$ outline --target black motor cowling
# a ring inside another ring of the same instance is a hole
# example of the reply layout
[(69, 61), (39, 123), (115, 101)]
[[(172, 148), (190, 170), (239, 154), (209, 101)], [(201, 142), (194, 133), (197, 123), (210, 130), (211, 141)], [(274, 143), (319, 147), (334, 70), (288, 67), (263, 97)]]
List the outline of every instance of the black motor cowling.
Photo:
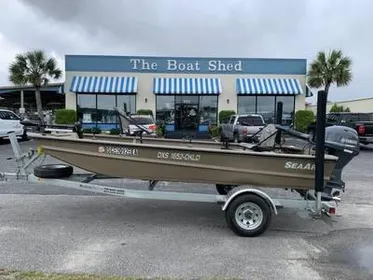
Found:
[(359, 138), (357, 132), (353, 129), (349, 127), (343, 126), (330, 126), (325, 129), (325, 149), (328, 154), (338, 157), (336, 165), (333, 171), (330, 179), (327, 183), (324, 188), (325, 193), (331, 194), (333, 188), (340, 189), (344, 190), (345, 183), (342, 179), (342, 170), (354, 157), (358, 155), (360, 151)]

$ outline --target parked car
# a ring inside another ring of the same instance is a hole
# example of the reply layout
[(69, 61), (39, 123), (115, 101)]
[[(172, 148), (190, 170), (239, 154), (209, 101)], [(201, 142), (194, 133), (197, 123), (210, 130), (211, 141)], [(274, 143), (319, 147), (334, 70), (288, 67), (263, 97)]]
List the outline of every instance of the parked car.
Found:
[[(154, 119), (151, 115), (131, 115), (130, 117), (139, 125), (152, 132), (150, 135), (150, 136), (155, 136), (156, 134), (156, 127), (157, 129), (156, 123)], [(124, 133), (128, 136), (134, 136), (136, 131), (140, 131), (142, 130), (135, 125), (131, 124), (129, 126), (129, 131), (128, 131)], [(148, 134), (144, 133), (143, 135), (146, 136), (150, 134)]]
[(8, 132), (14, 131), (13, 132), (17, 135), (15, 136), (20, 137), (24, 140), (28, 139), (27, 138), (27, 133), (25, 128), (21, 123), (21, 119), (18, 115), (13, 112), (9, 110), (4, 109), (0, 109), (0, 139), (7, 138), (8, 136)]
[(251, 142), (256, 140), (251, 137), (261, 130), (265, 125), (265, 121), (261, 115), (253, 114), (248, 114), (246, 115), (232, 115), (226, 124), (221, 124), (221, 129), (222, 127), (220, 140), (221, 142), (225, 141), (244, 142)]
[[(359, 136), (360, 143), (365, 144), (373, 144), (373, 113), (362, 113), (340, 112), (335, 112), (326, 114), (326, 127), (330, 126), (337, 125), (347, 126), (355, 129)], [(308, 126), (307, 131), (310, 134), (315, 134), (316, 126), (316, 122), (313, 122)]]

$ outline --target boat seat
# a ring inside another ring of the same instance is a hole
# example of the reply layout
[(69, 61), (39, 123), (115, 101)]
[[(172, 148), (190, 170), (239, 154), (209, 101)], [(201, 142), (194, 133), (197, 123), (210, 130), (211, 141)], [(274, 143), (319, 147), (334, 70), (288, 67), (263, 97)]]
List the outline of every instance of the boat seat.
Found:
[(273, 150), (275, 146), (275, 142), (278, 130), (274, 124), (267, 124), (260, 132), (258, 138), (258, 144), (255, 145), (251, 148), (257, 151), (271, 151)]

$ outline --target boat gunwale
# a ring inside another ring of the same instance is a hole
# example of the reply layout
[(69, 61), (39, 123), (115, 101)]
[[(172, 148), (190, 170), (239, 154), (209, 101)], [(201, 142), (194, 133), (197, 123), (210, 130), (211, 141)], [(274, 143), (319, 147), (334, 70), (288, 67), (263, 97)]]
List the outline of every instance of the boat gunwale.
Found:
[[(56, 141), (83, 142), (93, 144), (129, 146), (140, 148), (142, 147), (147, 148), (154, 148), (175, 150), (198, 151), (208, 152), (222, 154), (255, 155), (259, 155), (267, 157), (285, 157), (307, 159), (316, 159), (316, 156), (309, 155), (305, 154), (278, 153), (265, 151), (261, 152), (252, 151), (243, 147), (239, 150), (219, 149), (208, 148), (188, 147), (188, 143), (193, 145), (193, 142), (187, 142), (185, 146), (169, 146), (154, 144), (138, 143), (124, 142), (82, 138), (82, 139), (73, 138), (65, 137), (60, 137), (43, 135), (36, 133), (29, 133), (28, 136), (32, 139), (40, 139), (41, 141), (44, 139), (49, 140)], [(334, 156), (325, 154), (324, 159), (328, 161), (337, 161), (339, 158)]]

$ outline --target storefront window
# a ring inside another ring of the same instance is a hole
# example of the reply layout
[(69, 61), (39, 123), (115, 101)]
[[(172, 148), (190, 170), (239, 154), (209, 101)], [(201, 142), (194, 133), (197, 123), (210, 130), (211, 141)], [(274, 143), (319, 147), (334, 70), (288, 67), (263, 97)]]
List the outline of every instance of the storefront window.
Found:
[(83, 123), (94, 123), (97, 121), (96, 106), (96, 95), (86, 94), (78, 94), (77, 97), (78, 112), (81, 117), (82, 117)]
[(116, 113), (113, 108), (116, 106), (115, 101), (115, 96), (111, 95), (97, 95), (97, 105), (98, 123), (109, 124), (115, 124), (117, 121), (116, 117)]
[(294, 100), (295, 100), (294, 96), (277, 96), (276, 99), (276, 110), (277, 108), (277, 103), (282, 101), (283, 105), (282, 124), (285, 125), (289, 125), (292, 123), (294, 114)]
[(266, 123), (274, 123), (275, 119), (275, 96), (257, 96), (257, 114), (261, 114), (264, 119)]
[(157, 121), (163, 122), (166, 124), (174, 124), (175, 118), (175, 98), (174, 96), (160, 95), (156, 97), (156, 117)]
[(210, 124), (216, 124), (217, 122), (218, 102), (218, 97), (216, 96), (200, 96), (199, 99), (199, 110), (200, 124), (205, 124), (209, 125)]
[(256, 113), (256, 96), (238, 96), (238, 114), (252, 114)]
[(128, 112), (132, 113), (130, 114), (135, 114), (136, 112), (136, 96), (134, 95), (117, 95), (117, 107), (122, 110)]

